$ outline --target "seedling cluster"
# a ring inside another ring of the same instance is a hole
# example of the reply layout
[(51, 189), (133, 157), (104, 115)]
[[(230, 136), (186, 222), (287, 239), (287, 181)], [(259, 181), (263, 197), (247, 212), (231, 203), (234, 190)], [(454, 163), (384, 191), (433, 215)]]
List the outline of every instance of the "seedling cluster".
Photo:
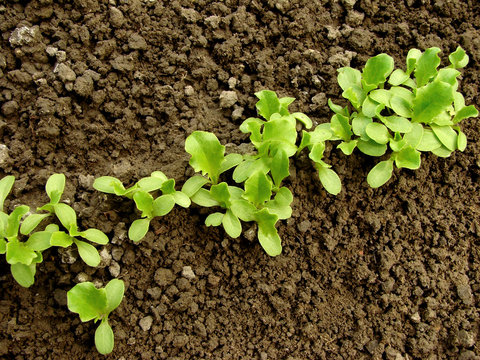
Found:
[[(337, 147), (346, 155), (351, 155), (356, 148), (366, 155), (380, 157), (391, 151), (388, 158), (377, 163), (368, 174), (367, 181), (371, 187), (376, 188), (386, 183), (392, 176), (394, 165), (398, 168), (419, 169), (421, 152), (430, 152), (441, 157), (448, 157), (454, 150), (465, 150), (467, 140), (459, 125), (461, 120), (479, 115), (474, 105), (466, 106), (463, 95), (458, 91), (459, 70), (467, 65), (468, 57), (460, 47), (449, 56), (450, 65), (440, 69), (439, 48), (431, 48), (423, 52), (414, 48), (407, 54), (406, 69), (394, 69), (393, 58), (383, 53), (369, 59), (361, 71), (346, 66), (338, 70), (338, 82), (349, 105), (342, 107), (329, 100), (328, 104), (334, 114), (329, 122), (317, 126), (309, 132), (313, 125), (309, 117), (300, 112), (290, 113), (288, 107), (295, 99), (287, 97), (278, 98), (274, 91), (264, 90), (255, 94), (259, 100), (256, 105), (259, 117), (248, 118), (240, 126), (241, 131), (247, 134), (256, 151), (252, 154), (225, 153), (226, 149), (212, 132), (195, 131), (185, 140), (185, 151), (191, 155), (189, 163), (197, 173), (186, 181), (180, 191), (175, 190), (175, 181), (160, 171), (156, 171), (127, 188), (116, 177), (104, 176), (97, 178), (92, 186), (99, 191), (133, 200), (140, 215), (130, 226), (128, 236), (134, 242), (140, 241), (147, 233), (152, 219), (166, 215), (177, 205), (187, 208), (193, 203), (199, 206), (217, 209), (205, 218), (205, 226), (222, 226), (229, 237), (236, 238), (242, 234), (242, 222), (256, 222), (259, 242), (269, 256), (278, 256), (282, 250), (281, 240), (276, 227), (277, 221), (291, 218), (293, 195), (282, 183), (289, 175), (290, 158), (306, 149), (317, 170), (320, 181), (327, 192), (336, 196), (341, 190), (341, 182), (339, 177), (323, 159), (327, 141), (340, 141)], [(14, 176), (7, 176), (0, 180), (0, 254), (5, 254), (13, 276), (20, 285), (28, 287), (33, 284), (37, 264), (43, 262), (42, 252), (52, 247), (67, 247), (75, 245), (82, 260), (89, 266), (99, 266), (100, 256), (93, 244), (106, 245), (110, 239), (98, 229), (79, 230), (75, 211), (67, 204), (60, 202), (65, 186), (65, 175), (55, 173), (46, 182), (46, 192), (50, 201), (32, 213), (27, 205), (16, 206), (10, 214), (3, 211), (3, 205), (15, 181)], [(108, 322), (108, 316), (120, 303), (124, 294), (124, 281), (114, 279), (101, 289), (88, 282), (78, 284), (67, 293), (68, 308), (80, 316), (81, 321), (101, 321), (95, 333), (95, 344), (100, 354), (108, 354), (113, 350), (114, 340), (113, 332)], [(46, 225), (42, 231), (34, 231), (49, 216), (59, 220)], [(306, 128), (298, 142), (297, 127), (299, 123)]]

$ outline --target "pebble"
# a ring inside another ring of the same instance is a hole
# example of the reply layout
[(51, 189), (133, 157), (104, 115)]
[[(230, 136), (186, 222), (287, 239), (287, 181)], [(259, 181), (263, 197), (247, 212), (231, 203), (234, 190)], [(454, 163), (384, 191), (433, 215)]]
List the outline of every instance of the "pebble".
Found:
[(140, 35), (136, 33), (134, 33), (129, 37), (128, 42), (130, 49), (135, 50), (143, 50), (147, 49), (147, 43), (144, 38)]
[(82, 75), (76, 79), (73, 90), (79, 95), (83, 97), (87, 97), (94, 92), (94, 85), (93, 80), (90, 76), (86, 75)]
[(457, 286), (457, 293), (458, 295), (465, 305), (472, 305), (473, 303), (473, 296), (471, 288), (468, 284), (461, 284)]
[(0, 144), (0, 166), (3, 166), (8, 162), (9, 158), (9, 154), (8, 152), (9, 150), (7, 146), (3, 144)]
[(46, 53), (51, 57), (57, 56), (56, 55), (58, 51), (58, 48), (51, 46), (47, 46), (46, 49)]
[(110, 22), (112, 26), (119, 28), (124, 24), (125, 20), (123, 13), (117, 8), (113, 7), (111, 7), (109, 12), (110, 18)]
[(76, 75), (74, 71), (64, 63), (60, 63), (56, 65), (54, 69), (54, 73), (57, 73), (59, 78), (65, 83), (66, 82), (76, 81)]
[(71, 247), (69, 247), (71, 248), (59, 249), (59, 251), (61, 255), (61, 262), (64, 263), (68, 264), (72, 264), (76, 261), (78, 257), (78, 253)]
[(142, 330), (144, 331), (148, 331), (150, 330), (153, 323), (153, 317), (151, 316), (147, 316), (143, 318), (139, 321), (139, 324)]
[(187, 279), (190, 280), (191, 280), (195, 279), (196, 275), (195, 274), (190, 266), (184, 266), (182, 270), (182, 276)]
[(120, 272), (121, 269), (119, 264), (115, 261), (112, 260), (110, 265), (109, 267), (109, 271), (112, 276), (112, 277), (116, 278), (119, 276)]
[(298, 226), (297, 226), (299, 231), (304, 233), (305, 232), (309, 230), (311, 226), (311, 224), (309, 220), (305, 220), (298, 224)]
[(21, 26), (14, 30), (9, 38), (9, 41), (12, 47), (27, 45), (32, 43), (39, 32), (39, 27), (37, 26), (29, 27), (25, 26)]
[(14, 100), (13, 100), (5, 102), (2, 106), (2, 113), (6, 116), (12, 115), (18, 111), (19, 107), (18, 103)]
[(160, 286), (165, 286), (170, 284), (174, 282), (175, 278), (175, 276), (172, 270), (164, 268), (159, 268), (155, 273), (154, 278), (155, 282)]
[(194, 95), (195, 91), (193, 87), (189, 85), (185, 87), (184, 91), (186, 96), (190, 96)]
[(223, 108), (227, 108), (231, 107), (238, 101), (238, 97), (235, 91), (223, 91), (220, 95), (220, 107)]
[(75, 282), (80, 283), (82, 283), (90, 280), (90, 277), (86, 274), (87, 273), (81, 272), (80, 273), (79, 272), (75, 278)]
[(121, 248), (116, 248), (112, 249), (112, 256), (115, 261), (120, 261), (124, 253), (124, 250)]
[(112, 258), (112, 256), (106, 247), (104, 247), (99, 251), (100, 259), (101, 259), (100, 264), (96, 267), (100, 268), (104, 268), (110, 265)]

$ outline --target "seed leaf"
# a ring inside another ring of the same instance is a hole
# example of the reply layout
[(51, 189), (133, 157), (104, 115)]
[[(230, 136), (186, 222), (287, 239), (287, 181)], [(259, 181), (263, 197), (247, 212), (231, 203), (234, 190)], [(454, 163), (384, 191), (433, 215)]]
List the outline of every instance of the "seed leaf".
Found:
[(11, 271), (12, 275), (17, 282), (17, 283), (26, 288), (27, 288), (34, 284), (34, 276), (36, 272), (36, 264), (33, 263), (29, 265), (25, 265), (20, 263), (15, 264), (11, 265)]
[(310, 129), (313, 125), (312, 121), (308, 116), (303, 113), (297, 112), (291, 114), (295, 119), (302, 123), (305, 127), (305, 128)]
[(368, 124), (365, 129), (367, 136), (369, 137), (374, 141), (379, 144), (384, 144), (388, 143), (390, 136), (390, 135), (387, 128), (382, 124), (374, 122)]
[(415, 148), (420, 151), (432, 151), (438, 148), (442, 147), (442, 143), (440, 141), (431, 129), (423, 129), (423, 134), (421, 139), (419, 143)]
[(93, 187), (97, 190), (106, 193), (119, 195), (123, 195), (125, 191), (125, 189), (121, 181), (114, 177), (108, 176), (103, 176), (98, 178), (94, 180)]
[(23, 235), (27, 235), (33, 231), (40, 223), (42, 220), (50, 216), (50, 214), (31, 214), (25, 218), (22, 223), (20, 229), (20, 233)]
[(83, 241), (78, 240), (74, 239), (74, 242), (77, 246), (79, 254), (83, 261), (88, 265), (92, 267), (95, 267), (99, 265), (100, 261), (101, 260), (97, 250), (95, 247)]
[(381, 156), (386, 152), (387, 148), (387, 145), (383, 144), (379, 144), (372, 140), (366, 141), (359, 139), (357, 145), (358, 149), (362, 152), (367, 155), (374, 156), (379, 157), (377, 156)]
[(173, 208), (175, 204), (175, 199), (173, 195), (169, 194), (165, 195), (162, 195), (157, 198), (153, 201), (153, 211), (152, 215), (155, 216), (164, 216), (170, 212)]
[(220, 206), (219, 202), (215, 200), (209, 191), (203, 188), (202, 188), (196, 192), (191, 198), (192, 202), (203, 207), (207, 207)]
[(420, 152), (416, 150), (413, 147), (409, 146), (404, 148), (396, 154), (395, 159), (395, 163), (398, 168), (405, 168), (414, 170), (420, 167), (421, 160), (421, 156)]
[(56, 246), (65, 248), (68, 247), (73, 244), (73, 237), (72, 237), (68, 234), (62, 231), (55, 231), (57, 232), (53, 232), (50, 238), (50, 245), (52, 246)]
[(226, 232), (230, 237), (235, 238), (239, 237), (241, 233), (242, 229), (242, 227), (238, 217), (237, 218), (229, 208), (225, 214), (222, 219), (222, 224)]
[(403, 117), (394, 116), (390, 116), (382, 119), (383, 123), (385, 124), (387, 128), (394, 132), (405, 133), (409, 133), (412, 129), (412, 123), (407, 119)]
[(440, 126), (433, 124), (431, 124), (431, 128), (433, 132), (440, 141), (445, 147), (451, 151), (452, 151), (456, 150), (457, 146), (457, 133), (450, 127), (452, 126)]
[(63, 174), (52, 174), (47, 181), (46, 186), (46, 191), (51, 201), (51, 204), (57, 204), (60, 200), (61, 196), (63, 193), (65, 185), (65, 175)]
[(0, 211), (4, 210), (3, 209), (3, 205), (6, 198), (10, 192), (12, 188), (15, 181), (15, 177), (11, 175), (10, 176), (6, 176), (1, 179), (0, 182)]
[(205, 220), (205, 224), (207, 227), (212, 226), (219, 226), (222, 222), (222, 220), (224, 216), (224, 214), (219, 212), (215, 212), (207, 216), (207, 217)]
[(138, 219), (134, 221), (131, 225), (129, 229), (128, 234), (129, 239), (135, 242), (137, 242), (141, 240), (147, 233), (149, 229), (150, 221), (150, 219), (146, 218), (144, 219)]
[[(355, 87), (361, 88), (361, 73), (357, 70), (350, 67), (343, 67), (338, 70), (338, 74), (337, 79), (338, 83), (342, 89), (342, 90), (346, 91), (350, 88)], [(335, 111), (336, 113), (340, 113), (340, 111)]]
[(412, 126), (411, 130), (404, 135), (404, 139), (408, 145), (412, 146), (413, 148), (417, 148), (417, 147), (421, 140), (423, 136), (424, 129), (422, 125), (423, 124), (416, 123), (412, 123), (411, 126)]
[(258, 237), (260, 244), (269, 256), (276, 256), (280, 254), (282, 250), (281, 240), (275, 227), (275, 225), (278, 220), (278, 216), (270, 213), (267, 209), (262, 209), (256, 213), (255, 217), (258, 225)]
[(13, 240), (6, 244), (6, 261), (10, 264), (15, 264), (20, 263), (26, 265), (30, 265), (33, 259), (37, 257), (36, 253), (32, 249), (28, 248), (25, 244), (17, 240)]
[(72, 208), (68, 205), (63, 203), (59, 203), (54, 205), (54, 210), (57, 217), (65, 228), (70, 232), (78, 230), (77, 229), (77, 219), (76, 214), (73, 208)]
[(26, 246), (31, 249), (35, 251), (43, 251), (51, 247), (51, 242), (52, 232), (46, 231), (40, 231), (32, 234), (29, 238), (25, 243)]
[(108, 314), (118, 307), (123, 299), (125, 288), (124, 281), (117, 279), (111, 279), (105, 287), (107, 302), (106, 310), (104, 311)]
[(257, 212), (257, 208), (251, 203), (248, 201), (244, 199), (238, 199), (232, 201), (230, 209), (236, 217), (246, 222), (255, 220), (255, 213)]
[(383, 185), (391, 178), (393, 170), (393, 160), (386, 160), (380, 162), (371, 169), (367, 176), (367, 181), (370, 187), (377, 188)]
[(465, 149), (467, 144), (467, 140), (466, 136), (463, 132), (459, 130), (458, 132), (457, 143), (457, 147), (462, 153)]
[(95, 345), (97, 350), (100, 354), (104, 355), (108, 354), (112, 352), (114, 347), (114, 335), (107, 318), (103, 318), (100, 324), (97, 328), (95, 332)]
[(352, 141), (345, 142), (345, 141), (339, 144), (337, 147), (338, 148), (346, 155), (351, 155), (356, 147), (358, 141), (356, 140), (350, 140)]
[(189, 197), (184, 193), (180, 191), (175, 191), (172, 195), (176, 204), (185, 208), (187, 208), (191, 205), (191, 201)]
[(323, 167), (319, 167), (318, 170), (319, 174), (319, 178), (322, 184), (326, 191), (333, 195), (337, 195), (341, 190), (341, 181), (337, 174), (332, 170), (328, 168)]
[(201, 176), (195, 175), (187, 180), (184, 184), (181, 190), (186, 195), (191, 198), (195, 193), (207, 183), (208, 183), (208, 179), (205, 178)]
[(109, 238), (103, 232), (99, 230), (94, 228), (91, 228), (84, 231), (82, 236), (90, 241), (98, 244), (105, 245), (109, 242)]
[(394, 68), (394, 62), (393, 58), (386, 54), (380, 54), (367, 60), (365, 67), (363, 71), (363, 78), (364, 84), (373, 86), (373, 89), (379, 85), (384, 83), (389, 75), (391, 74)]

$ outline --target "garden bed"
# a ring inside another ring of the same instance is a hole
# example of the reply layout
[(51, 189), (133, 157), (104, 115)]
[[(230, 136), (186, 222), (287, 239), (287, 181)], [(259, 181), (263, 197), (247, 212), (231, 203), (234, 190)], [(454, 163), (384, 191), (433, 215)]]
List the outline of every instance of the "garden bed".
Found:
[(376, 160), (357, 151), (349, 157), (329, 146), (325, 156), (342, 179), (343, 189), (337, 197), (325, 192), (306, 154), (293, 159), (285, 184), (294, 194), (293, 217), (277, 226), (283, 241), (283, 254), (274, 258), (267, 256), (247, 227), (240, 239), (229, 238), (221, 228), (206, 228), (203, 222), (209, 211), (194, 205), (187, 209), (177, 207), (167, 216), (154, 220), (146, 238), (136, 245), (125, 236), (129, 225), (137, 216), (133, 202), (94, 191), (93, 180), (102, 175), (114, 175), (128, 185), (158, 169), (181, 184), (193, 174), (184, 147), (186, 137), (196, 130), (214, 131), (223, 145), (240, 145), (249, 139), (238, 129), (243, 120), (256, 114), (254, 92), (267, 88), (297, 99), (290, 108), (306, 113), (317, 124), (327, 122), (332, 114), (326, 103), (328, 98), (344, 105), (335, 70), (342, 66), (362, 67), (368, 58), (381, 52), (392, 55), (401, 68), (409, 48), (441, 47), (443, 59), (460, 44), (472, 59), (459, 84), (468, 104), (479, 104), (480, 6), (476, 1), (407, 0), (398, 2), (369, 0), (319, 1), (114, 1), (81, 0), (74, 2), (41, 0), (0, 5), (0, 133), (2, 140), (0, 178), (10, 173), (18, 178), (4, 208), (11, 210), (20, 203), (36, 207), (47, 201), (43, 185), (52, 173), (66, 173), (67, 183), (64, 197), (78, 213), (80, 227), (97, 227), (111, 238), (102, 268), (89, 268), (68, 251), (46, 250), (33, 287), (21, 288), (13, 279), (5, 259), (1, 258), (0, 356), (13, 359), (60, 358), (83, 359), (102, 358), (93, 345), (94, 323), (84, 323), (66, 307), (66, 292), (82, 278), (106, 284), (113, 276), (124, 280), (127, 289), (123, 303), (109, 316), (116, 342), (111, 358), (138, 359), (480, 359), (478, 298), (480, 294), (480, 141), (478, 117), (461, 123), (470, 144), (446, 159), (424, 154), (420, 170), (395, 170), (392, 179), (380, 189), (371, 189), (365, 180)]

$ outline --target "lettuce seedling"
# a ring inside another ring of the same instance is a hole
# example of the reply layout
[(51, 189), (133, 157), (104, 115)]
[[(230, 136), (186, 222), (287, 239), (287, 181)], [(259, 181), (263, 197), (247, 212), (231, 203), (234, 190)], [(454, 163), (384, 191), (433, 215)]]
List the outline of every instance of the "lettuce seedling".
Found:
[(123, 280), (113, 279), (103, 288), (97, 289), (93, 283), (89, 282), (84, 282), (76, 285), (67, 292), (67, 305), (70, 311), (79, 314), (81, 321), (86, 322), (93, 319), (95, 323), (100, 320), (100, 324), (95, 331), (95, 345), (98, 352), (104, 355), (112, 352), (114, 345), (114, 335), (108, 320), (109, 314), (119, 306), (123, 298), (125, 289)]
[[(150, 177), (143, 178), (129, 188), (125, 188), (119, 179), (109, 176), (104, 176), (96, 179), (93, 185), (95, 189), (103, 192), (133, 199), (138, 209), (141, 213), (141, 218), (134, 221), (131, 225), (128, 232), (129, 237), (133, 242), (138, 242), (145, 236), (149, 229), (150, 222), (154, 217), (166, 215), (172, 210), (175, 204), (186, 208), (190, 206), (190, 199), (187, 195), (180, 191), (175, 190), (175, 179), (168, 179), (166, 175), (160, 171), (154, 171)], [(159, 191), (163, 194), (155, 198), (149, 193)]]
[(351, 114), (348, 107), (343, 108), (329, 101), (330, 108), (335, 112), (330, 123), (330, 129), (334, 136), (329, 140), (341, 140), (339, 147), (347, 156), (356, 148), (369, 156), (383, 156), (389, 147), (392, 152), (389, 158), (378, 163), (368, 174), (367, 181), (371, 187), (379, 187), (390, 179), (395, 164), (397, 168), (418, 169), (421, 163), (421, 152), (429, 151), (440, 157), (448, 157), (455, 150), (464, 151), (468, 139), (457, 124), (463, 119), (478, 116), (478, 112), (473, 105), (466, 106), (463, 95), (458, 90), (458, 77), (460, 73), (457, 69), (465, 67), (468, 63), (468, 57), (463, 49), (459, 47), (449, 56), (450, 66), (438, 69), (441, 61), (438, 55), (441, 49), (433, 47), (423, 52), (414, 48), (407, 53), (406, 69), (394, 69), (394, 59), (384, 53), (371, 58), (367, 61), (362, 72), (348, 67), (339, 69), (338, 82), (343, 91), (342, 96), (348, 100), (354, 109)]

